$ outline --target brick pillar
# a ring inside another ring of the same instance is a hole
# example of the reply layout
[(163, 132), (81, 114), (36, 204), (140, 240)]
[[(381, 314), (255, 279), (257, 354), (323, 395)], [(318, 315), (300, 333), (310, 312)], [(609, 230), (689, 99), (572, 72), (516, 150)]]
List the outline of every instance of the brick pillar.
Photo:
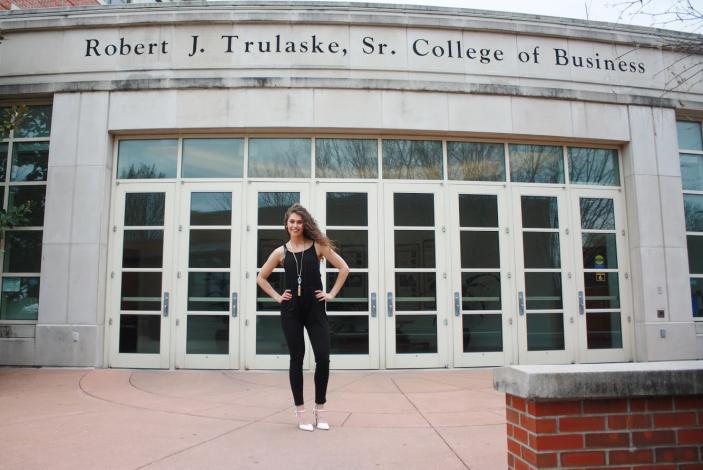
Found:
[(562, 469), (677, 470), (703, 470), (703, 361), (665, 361), (645, 363), (515, 366), (494, 369), (494, 387), (506, 393), (508, 464), (510, 469), (531, 469), (558, 468)]
[(517, 470), (557, 468), (566, 469), (587, 468), (618, 469), (703, 470), (703, 395), (640, 397), (610, 399), (590, 398), (559, 400), (526, 399), (507, 393), (506, 398), (508, 457), (508, 468)]

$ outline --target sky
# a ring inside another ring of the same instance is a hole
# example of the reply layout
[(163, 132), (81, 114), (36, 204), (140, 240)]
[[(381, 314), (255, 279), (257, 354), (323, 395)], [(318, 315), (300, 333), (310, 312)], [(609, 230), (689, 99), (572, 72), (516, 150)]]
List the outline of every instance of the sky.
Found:
[[(452, 7), (515, 12), (612, 22), (645, 26), (651, 26), (703, 34), (703, 19), (696, 21), (677, 21), (672, 15), (653, 16), (641, 13), (635, 14), (636, 8), (625, 9), (628, 4), (639, 2), (627, 0), (365, 0), (371, 3), (406, 4), (430, 5)], [(673, 6), (686, 4), (687, 0), (644, 0), (650, 13), (662, 13)], [(688, 0), (699, 13), (703, 14), (703, 0)]]

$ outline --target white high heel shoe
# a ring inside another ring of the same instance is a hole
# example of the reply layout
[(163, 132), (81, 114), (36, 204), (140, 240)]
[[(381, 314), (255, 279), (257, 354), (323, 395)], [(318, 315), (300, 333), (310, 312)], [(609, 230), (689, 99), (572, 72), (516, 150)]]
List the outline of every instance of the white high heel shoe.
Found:
[(314, 408), (313, 406), (313, 414), (315, 418), (315, 425), (318, 429), (323, 430), (327, 430), (331, 429), (329, 423), (325, 420), (321, 418), (320, 413), (322, 413), (326, 411), (323, 409), (319, 409), (315, 406)]
[(310, 423), (306, 423), (304, 422), (305, 410), (301, 410), (295, 409), (294, 412), (297, 418), (298, 422), (298, 429), (302, 430), (303, 431), (313, 431), (314, 429), (313, 425)]

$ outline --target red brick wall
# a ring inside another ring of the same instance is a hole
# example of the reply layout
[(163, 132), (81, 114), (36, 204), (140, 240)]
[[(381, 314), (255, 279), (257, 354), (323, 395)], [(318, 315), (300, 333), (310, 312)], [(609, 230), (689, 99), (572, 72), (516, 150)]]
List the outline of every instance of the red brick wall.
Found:
[(698, 396), (547, 401), (526, 400), (506, 393), (507, 440), (508, 444), (508, 467), (515, 470), (556, 468), (571, 469), (578, 468), (632, 470), (703, 470), (703, 395)]
[(12, 5), (21, 9), (31, 9), (50, 8), (61, 7), (66, 8), (74, 6), (89, 5), (98, 5), (100, 4), (98, 0), (0, 0), (0, 10), (10, 10)]

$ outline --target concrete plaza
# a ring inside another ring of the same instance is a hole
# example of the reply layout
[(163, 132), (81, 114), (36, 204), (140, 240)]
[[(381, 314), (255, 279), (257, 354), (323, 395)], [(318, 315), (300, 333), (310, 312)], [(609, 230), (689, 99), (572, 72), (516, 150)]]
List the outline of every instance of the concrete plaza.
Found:
[[(333, 427), (330, 431), (303, 432), (296, 429), (286, 371), (168, 371), (100, 369), (0, 368), (0, 469), (152, 469), (360, 469), (373, 468), (494, 470), (506, 468), (506, 432), (503, 394), (492, 390), (492, 369), (397, 371), (333, 371), (328, 396), (328, 418)], [(312, 373), (305, 373), (305, 391), (308, 411), (313, 399)]]

